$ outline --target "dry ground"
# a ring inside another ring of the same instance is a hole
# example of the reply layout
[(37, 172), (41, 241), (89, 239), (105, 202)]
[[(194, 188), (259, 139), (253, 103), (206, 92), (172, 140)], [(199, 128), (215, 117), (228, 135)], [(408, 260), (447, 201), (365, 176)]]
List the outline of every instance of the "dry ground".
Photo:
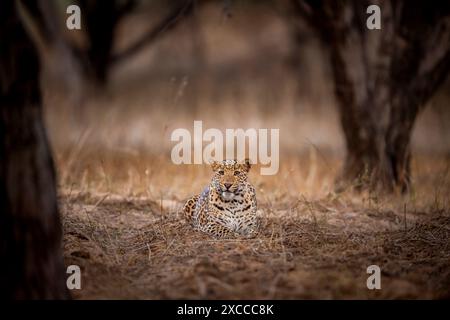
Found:
[[(98, 152), (104, 156), (80, 155), (83, 165), (69, 167), (64, 155), (58, 158), (62, 182), (60, 200), (64, 226), (64, 248), (66, 264), (78, 264), (82, 270), (82, 290), (75, 292), (75, 297), (82, 299), (111, 298), (170, 299), (177, 298), (200, 299), (262, 299), (405, 298), (450, 298), (450, 211), (448, 191), (450, 184), (448, 157), (422, 158), (416, 156), (414, 163), (414, 191), (409, 196), (384, 198), (371, 194), (356, 195), (349, 191), (338, 195), (332, 192), (332, 180), (340, 163), (327, 155), (321, 161), (313, 151), (308, 156), (284, 158), (279, 174), (273, 177), (260, 177), (254, 169), (251, 178), (257, 188), (259, 204), (264, 223), (259, 237), (251, 240), (215, 240), (192, 230), (177, 213), (182, 200), (208, 182), (210, 171), (206, 167), (169, 165), (167, 160), (157, 157), (110, 155)], [(366, 288), (366, 267), (373, 264), (380, 265), (382, 272), (382, 289), (371, 291)]]

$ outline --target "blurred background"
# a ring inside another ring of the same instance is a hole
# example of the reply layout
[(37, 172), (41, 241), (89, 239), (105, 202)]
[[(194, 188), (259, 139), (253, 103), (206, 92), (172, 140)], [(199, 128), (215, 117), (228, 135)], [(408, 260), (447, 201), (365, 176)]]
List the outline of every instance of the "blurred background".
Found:
[[(305, 23), (300, 21), (301, 27), (293, 30), (284, 1), (196, 1), (189, 9), (189, 15), (176, 9), (187, 5), (181, 1), (136, 1), (130, 10), (111, 25), (111, 56), (107, 60), (107, 73), (102, 80), (86, 72), (72, 51), (61, 45), (52, 47), (44, 66), (43, 80), (45, 115), (49, 134), (61, 172), (60, 176), (63, 186), (75, 185), (80, 188), (97, 179), (99, 164), (111, 165), (111, 157), (118, 159), (133, 159), (131, 168), (110, 172), (113, 176), (125, 180), (153, 174), (150, 163), (135, 163), (142, 159), (146, 161), (162, 161), (175, 177), (186, 171), (186, 166), (170, 167), (170, 151), (174, 144), (170, 140), (170, 133), (177, 128), (186, 128), (192, 132), (194, 120), (203, 120), (203, 128), (280, 128), (280, 162), (283, 167), (292, 156), (308, 159), (300, 168), (306, 178), (311, 156), (330, 172), (330, 184), (345, 154), (345, 146), (333, 92), (333, 82), (327, 54), (314, 31)], [(450, 110), (448, 106), (450, 95), (450, 81), (447, 80), (419, 116), (413, 131), (412, 150), (415, 155), (436, 155), (448, 157), (450, 150)], [(85, 32), (88, 19), (81, 0), (83, 30), (60, 29), (76, 49), (84, 51), (89, 44)], [(167, 24), (159, 30), (159, 23), (173, 11), (179, 15), (174, 24)], [(67, 15), (65, 10), (69, 2), (59, 1), (57, 8), (63, 24)], [(162, 182), (168, 190), (175, 182), (170, 180)], [(185, 180), (176, 183), (191, 187), (190, 182)], [(127, 2), (118, 1), (115, 7), (126, 6)], [(128, 49), (137, 43), (141, 44), (135, 51)], [(147, 187), (134, 190), (138, 193)]]

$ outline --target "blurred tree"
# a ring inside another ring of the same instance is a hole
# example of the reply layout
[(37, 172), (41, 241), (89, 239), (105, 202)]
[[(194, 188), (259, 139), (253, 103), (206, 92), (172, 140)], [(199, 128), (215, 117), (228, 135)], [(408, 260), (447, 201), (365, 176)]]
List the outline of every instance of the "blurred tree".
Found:
[[(185, 17), (190, 15), (194, 7), (195, 0), (174, 0), (168, 5), (170, 9), (167, 15), (164, 16), (153, 26), (138, 39), (128, 47), (117, 53), (114, 53), (115, 32), (122, 19), (132, 12), (137, 4), (137, 0), (112, 0), (108, 1), (96, 0), (79, 0), (80, 9), (81, 9), (83, 27), (88, 44), (86, 48), (81, 49), (72, 45), (70, 46), (74, 55), (81, 63), (86, 78), (96, 85), (102, 86), (106, 84), (112, 67), (116, 64), (127, 59), (135, 54), (158, 38), (164, 33), (170, 30), (178, 24)], [(201, 4), (203, 1), (197, 0)], [(49, 14), (46, 18), (50, 19)]]
[[(370, 188), (390, 192), (398, 188), (403, 192), (407, 191), (410, 185), (411, 137), (413, 126), (418, 114), (448, 75), (450, 68), (450, 2), (434, 2), (421, 0), (405, 1), (397, 0), (366, 1), (346, 0), (334, 1), (314, 0), (291, 0), (292, 12), (297, 19), (304, 19), (319, 32), (321, 38), (328, 49), (338, 105), (347, 148), (347, 153), (343, 171), (337, 182), (338, 190), (350, 184), (362, 188)], [(367, 7), (377, 3), (381, 9), (381, 30), (369, 30), (365, 24), (370, 15), (366, 13)], [(293, 27), (298, 27), (294, 20)]]
[(61, 241), (62, 232), (60, 218), (58, 212), (55, 176), (53, 162), (43, 123), (39, 82), (40, 63), (37, 51), (25, 29), (26, 15), (40, 16), (36, 1), (28, 1), (26, 6), (18, 1), (0, 1), (0, 32), (2, 40), (0, 46), (0, 88), (1, 92), (0, 103), (0, 269), (1, 297), (9, 299), (61, 299), (69, 297), (66, 285), (66, 278), (62, 254)]
[[(45, 56), (53, 49), (58, 48), (60, 52), (76, 62), (81, 72), (82, 78), (90, 84), (101, 87), (107, 83), (112, 61), (112, 54), (116, 30), (121, 20), (132, 11), (136, 4), (135, 0), (113, 0), (109, 1), (95, 0), (79, 0), (75, 3), (80, 6), (82, 27), (80, 31), (76, 30), (66, 31), (67, 3), (59, 3), (55, 0), (37, 0), (38, 6), (43, 15), (43, 19), (33, 21), (36, 28), (34, 37), (40, 42), (40, 53)], [(78, 43), (72, 39), (78, 37)], [(58, 59), (64, 59), (60, 55)], [(46, 63), (51, 63), (51, 59)]]

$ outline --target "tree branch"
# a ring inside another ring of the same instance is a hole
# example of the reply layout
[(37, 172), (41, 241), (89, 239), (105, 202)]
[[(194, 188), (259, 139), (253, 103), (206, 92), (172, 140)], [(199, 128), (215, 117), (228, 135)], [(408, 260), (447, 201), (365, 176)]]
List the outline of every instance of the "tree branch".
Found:
[(144, 47), (156, 40), (161, 34), (167, 31), (172, 29), (184, 18), (191, 14), (193, 12), (195, 0), (187, 0), (173, 10), (152, 29), (141, 38), (127, 48), (121, 52), (112, 56), (111, 61), (112, 64), (119, 63), (123, 60), (131, 56), (136, 53)]

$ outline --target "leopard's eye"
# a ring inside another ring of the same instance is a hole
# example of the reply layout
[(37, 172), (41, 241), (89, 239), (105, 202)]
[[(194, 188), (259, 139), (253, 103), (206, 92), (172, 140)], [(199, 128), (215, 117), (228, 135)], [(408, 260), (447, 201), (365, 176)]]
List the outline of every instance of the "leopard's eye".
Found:
[(240, 171), (234, 171), (234, 175), (236, 176), (240, 174)]
[(217, 172), (221, 175), (224, 175), (224, 171), (222, 170), (221, 170)]

